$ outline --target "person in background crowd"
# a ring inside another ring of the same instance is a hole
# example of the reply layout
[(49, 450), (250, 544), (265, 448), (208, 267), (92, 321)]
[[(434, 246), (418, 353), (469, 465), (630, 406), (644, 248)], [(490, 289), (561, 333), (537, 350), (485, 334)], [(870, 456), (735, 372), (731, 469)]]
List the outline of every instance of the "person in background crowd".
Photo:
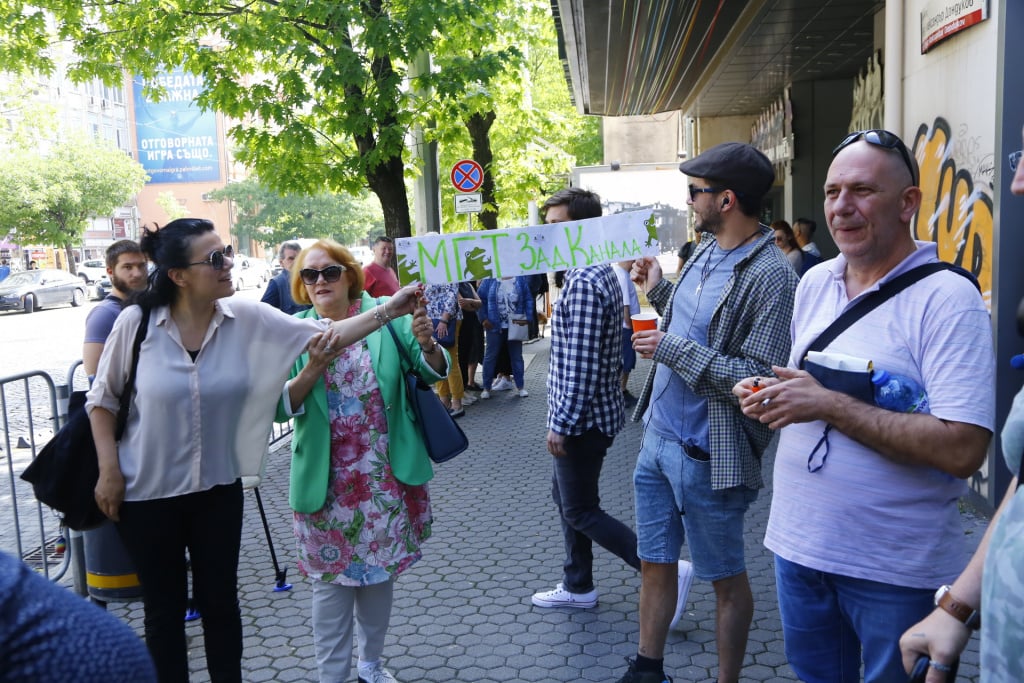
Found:
[(91, 377), (95, 375), (104, 346), (116, 319), (130, 296), (137, 292), (145, 291), (147, 284), (147, 262), (145, 256), (137, 243), (127, 239), (114, 242), (105, 250), (106, 269), (111, 282), (111, 292), (89, 312), (86, 321), (86, 329), (82, 355), (82, 366), (87, 376)]
[(372, 242), (373, 261), (364, 267), (365, 285), (365, 290), (369, 295), (374, 297), (391, 296), (399, 289), (400, 285), (396, 274), (392, 267), (392, 262), (395, 255), (393, 238), (383, 235), (378, 237)]
[(427, 313), (432, 321), (436, 321), (435, 334), (438, 339), (449, 336), (450, 328), (454, 329), (454, 343), (449, 349), (453, 366), (447, 377), (437, 382), (435, 389), (440, 399), (453, 417), (458, 418), (465, 416), (463, 401), (465, 392), (464, 383), (459, 364), (458, 351), (458, 341), (462, 322), (463, 312), (458, 300), (458, 285), (453, 283), (428, 285), (423, 293), (427, 301)]
[(0, 263), (0, 283), (4, 280), (10, 275), (11, 271), (9, 260), (5, 258)]
[(299, 305), (293, 300), (291, 292), (291, 271), (296, 257), (301, 250), (300, 244), (295, 241), (286, 241), (281, 244), (278, 257), (282, 270), (268, 282), (266, 289), (260, 301), (266, 303), (290, 315), (308, 309), (308, 306)]
[(0, 552), (0, 683), (156, 683), (157, 679), (152, 662), (143, 643), (128, 626), (99, 607), (40, 575), (16, 558)]
[(803, 681), (860, 681), (878, 683), (906, 679), (898, 641), (904, 630), (930, 612), (936, 587), (952, 582), (965, 566), (965, 543), (957, 500), (968, 491), (965, 481), (984, 461), (994, 423), (994, 392), (977, 388), (994, 386), (993, 334), (988, 312), (974, 280), (942, 269), (900, 291), (848, 327), (820, 350), (873, 361), (873, 368), (912, 378), (925, 389), (929, 410), (915, 413), (890, 411), (821, 382), (800, 367), (810, 346), (854, 302), (916, 267), (939, 261), (935, 242), (915, 242), (909, 224), (922, 202), (916, 160), (897, 135), (883, 129), (852, 132), (835, 148), (824, 186), (824, 210), (839, 256), (816, 267), (800, 281), (791, 325), (792, 349), (788, 367), (772, 367), (773, 378), (760, 371), (757, 393), (751, 376), (734, 387), (743, 412), (756, 424), (780, 431), (773, 478), (774, 488), (764, 545), (775, 554), (776, 583), (787, 658), (796, 675)]
[[(544, 607), (594, 608), (599, 601), (593, 575), (593, 546), (595, 542), (639, 571), (640, 567), (635, 533), (600, 507), (599, 479), (607, 451), (626, 420), (621, 388), (623, 297), (612, 266), (604, 264), (566, 271), (563, 289), (553, 309), (547, 404), (548, 408), (546, 447), (552, 458), (552, 498), (558, 510), (564, 549), (561, 581), (552, 589), (535, 593), (531, 599), (533, 606)], [(558, 191), (546, 200), (541, 211), (547, 225), (602, 216), (600, 196), (575, 186)]]
[(637, 403), (636, 397), (628, 391), (629, 376), (636, 364), (636, 353), (632, 346), (632, 321), (631, 316), (640, 312), (640, 306), (636, 287), (630, 279), (630, 272), (634, 260), (628, 260), (614, 264), (614, 271), (623, 295), (622, 357), (621, 389), (627, 410)]
[[(1024, 452), (1024, 389), (1015, 398), (1001, 435), (1003, 456), (1010, 471), (1016, 473), (981, 542), (966, 568), (950, 586), (942, 586), (937, 594), (938, 606), (926, 618), (907, 629), (900, 640), (904, 669), (909, 672), (920, 655), (927, 655), (931, 661), (926, 683), (942, 683), (947, 680), (945, 670), (964, 650), (972, 632), (980, 626), (974, 618), (980, 611), (981, 638), (980, 661), (982, 683), (1000, 683), (1024, 680), (1024, 623), (1021, 618), (1020, 602), (1024, 597), (1024, 585), (1021, 580), (1024, 563), (1024, 492), (1019, 488), (1022, 456)], [(1024, 196), (1024, 166), (1021, 162), (1021, 150), (1010, 155), (1010, 170), (1014, 173), (1010, 188), (1013, 195)]]
[[(104, 349), (86, 402), (100, 465), (95, 498), (100, 509), (112, 520), (136, 568), (143, 592), (146, 642), (162, 683), (188, 682), (188, 652), (183, 618), (187, 605), (186, 550), (190, 558), (196, 604), (201, 613), (207, 665), (212, 683), (241, 682), (242, 626), (237, 594), (237, 573), (243, 511), (241, 476), (259, 477), (276, 404), (292, 362), (313, 339), (330, 350), (343, 347), (379, 328), (388, 318), (413, 312), (419, 289), (409, 286), (372, 311), (341, 321), (300, 320), (269, 306), (235, 297), (231, 277), (232, 253), (207, 219), (183, 218), (144, 232), (139, 245), (156, 267), (147, 289), (117, 319)], [(133, 342), (145, 308), (151, 315), (138, 358), (137, 382), (123, 439), (115, 443), (116, 413), (133, 358)]]
[[(663, 666), (668, 631), (686, 609), (685, 589), (694, 575), (713, 584), (716, 600), (716, 639), (720, 683), (739, 681), (754, 605), (744, 558), (744, 516), (762, 486), (761, 457), (772, 436), (768, 427), (744, 418), (730, 389), (752, 369), (766, 373), (789, 353), (789, 326), (797, 277), (759, 218), (762, 199), (774, 183), (774, 167), (764, 154), (746, 143), (722, 143), (679, 165), (690, 180), (688, 204), (701, 231), (707, 233), (685, 265), (675, 285), (664, 279), (656, 258), (645, 257), (633, 263), (632, 281), (644, 287), (651, 305), (662, 315), (661, 329), (635, 332), (632, 343), (639, 354), (655, 361), (633, 416), (642, 416), (646, 426), (634, 475), (639, 555), (643, 562), (640, 599), (639, 654), (619, 683), (661, 683), (667, 679)], [(679, 559), (684, 539), (689, 547), (693, 566)]]
[[(294, 364), (278, 409), (277, 420), (295, 419), (289, 501), (293, 510), (300, 571), (312, 581), (312, 625), (320, 683), (346, 682), (350, 673), (354, 624), (360, 647), (357, 670), (359, 683), (397, 683), (380, 661), (391, 614), (394, 579), (421, 558), (421, 543), (430, 536), (432, 518), (427, 485), (433, 471), (419, 431), (409, 418), (401, 357), (390, 333), (382, 329), (349, 345), (334, 345), (321, 337)], [(299, 254), (291, 289), (296, 302), (312, 303), (313, 309), (296, 315), (300, 318), (346, 321), (376, 308), (376, 300), (363, 290), (363, 271), (349, 251), (332, 240), (320, 240)], [(429, 383), (442, 379), (451, 365), (447, 353), (433, 338), (434, 328), (423, 306), (418, 306), (412, 319), (393, 320), (392, 326), (415, 365), (414, 370)]]
[[(459, 363), (463, 378), (465, 389), (479, 392), (483, 388), (475, 382), (478, 365), (483, 362), (484, 348), (484, 335), (483, 328), (477, 314), (481, 307), (482, 303), (472, 282), (464, 282), (459, 284), (458, 297), (459, 305), (463, 312), (463, 320), (459, 336)], [(473, 398), (467, 393), (464, 397), (464, 403), (469, 404)]]
[(790, 227), (789, 223), (783, 220), (773, 221), (770, 227), (773, 231), (775, 244), (786, 256), (794, 270), (798, 275), (804, 272), (803, 264), (805, 253), (801, 249), (795, 238), (793, 229)]
[(818, 260), (814, 263), (820, 262), (821, 258), (821, 253), (813, 238), (816, 231), (816, 223), (813, 219), (805, 218), (797, 218), (794, 222), (792, 227), (795, 239), (803, 251), (810, 254)]
[[(514, 384), (518, 396), (524, 398), (529, 394), (525, 388), (524, 367), (522, 352), (522, 339), (516, 340), (510, 339), (510, 326), (518, 324), (524, 328), (527, 320), (535, 317), (534, 302), (529, 290), (527, 278), (523, 275), (512, 278), (486, 278), (481, 282), (479, 292), (481, 307), (479, 314), (486, 337), (483, 377), (482, 399), (490, 399), (499, 352), (502, 347), (507, 348), (510, 358)], [(523, 320), (522, 324), (514, 321)]]

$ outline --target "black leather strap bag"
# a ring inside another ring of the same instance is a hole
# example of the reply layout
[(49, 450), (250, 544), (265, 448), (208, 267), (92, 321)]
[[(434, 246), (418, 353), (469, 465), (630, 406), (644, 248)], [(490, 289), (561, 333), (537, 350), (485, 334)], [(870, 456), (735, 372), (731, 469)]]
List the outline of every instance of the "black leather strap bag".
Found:
[[(87, 391), (75, 391), (69, 397), (67, 417), (63, 426), (41, 450), (21, 475), (22, 479), (32, 484), (35, 498), (61, 514), (65, 525), (74, 530), (85, 530), (97, 527), (107, 519), (96, 504), (94, 491), (98, 478), (98, 458), (88, 414), (85, 409)], [(130, 374), (121, 396), (114, 438), (120, 441), (126, 425), (136, 378), (139, 350), (148, 328), (149, 310), (144, 310), (134, 341)]]

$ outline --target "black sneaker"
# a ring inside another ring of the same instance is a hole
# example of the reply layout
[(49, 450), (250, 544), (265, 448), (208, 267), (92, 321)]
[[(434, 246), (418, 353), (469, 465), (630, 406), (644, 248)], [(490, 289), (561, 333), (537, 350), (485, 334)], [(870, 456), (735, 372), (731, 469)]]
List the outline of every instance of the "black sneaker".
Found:
[(627, 390), (622, 391), (623, 397), (626, 409), (630, 409), (636, 405), (638, 401), (637, 397)]
[(616, 683), (673, 683), (672, 678), (666, 674), (660, 674), (648, 671), (642, 672), (637, 672), (635, 660), (630, 658), (626, 658), (629, 667), (625, 675)]

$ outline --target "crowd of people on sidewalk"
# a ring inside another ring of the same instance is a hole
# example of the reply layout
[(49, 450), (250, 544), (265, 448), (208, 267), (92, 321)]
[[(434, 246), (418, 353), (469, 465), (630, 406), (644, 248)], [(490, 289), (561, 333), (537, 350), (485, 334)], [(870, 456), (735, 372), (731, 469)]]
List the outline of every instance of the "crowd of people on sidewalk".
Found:
[[(698, 235), (671, 282), (653, 257), (567, 270), (551, 308), (545, 444), (552, 459), (551, 496), (565, 549), (559, 579), (529, 597), (536, 609), (594, 609), (601, 603), (593, 572), (595, 542), (639, 573), (637, 651), (618, 683), (672, 683), (664, 664), (669, 630), (677, 626), (694, 577), (713, 585), (719, 682), (741, 680), (754, 604), (744, 553), (745, 514), (765, 484), (761, 456), (777, 437), (770, 516), (764, 540), (773, 557), (786, 658), (800, 680), (886, 683), (924, 666), (928, 683), (951, 680), (970, 633), (981, 626), (982, 681), (1024, 680), (1024, 650), (1019, 609), (1024, 509), (1014, 479), (975, 555), (967, 565), (957, 502), (983, 461), (996, 428), (992, 334), (988, 311), (972, 274), (939, 261), (935, 244), (913, 240), (909, 226), (922, 201), (917, 161), (899, 137), (883, 129), (852, 132), (835, 147), (825, 182), (825, 215), (839, 256), (808, 267), (813, 225), (761, 224), (761, 201), (776, 180), (773, 164), (745, 142), (719, 144), (682, 163)], [(359, 683), (395, 683), (399, 677), (383, 665), (396, 579), (421, 558), (434, 522), (428, 485), (434, 473), (405, 392), (404, 370), (430, 382), (454, 419), (505, 388), (527, 399), (522, 345), (536, 336), (545, 275), (401, 287), (390, 264), (395, 247), (387, 236), (374, 241), (374, 261), (363, 268), (346, 248), (326, 238), (303, 249), (287, 241), (279, 250), (285, 272), (260, 304), (230, 299), (232, 250), (205, 219), (185, 218), (143, 233), (140, 245), (113, 246), (107, 260), (116, 298), (92, 315), (84, 352), (94, 379), (87, 402), (99, 459), (98, 505), (115, 525), (142, 582), (147, 649), (161, 683), (189, 680), (183, 623), (190, 570), (212, 682), (241, 681), (243, 640), (237, 585), (244, 480), (259, 477), (271, 420), (294, 420), (289, 494), (299, 569), (312, 584), (311, 627), (320, 681), (348, 681), (354, 652)], [(602, 510), (599, 483), (605, 456), (628, 417), (644, 424), (633, 477), (635, 528)], [(548, 225), (602, 216), (600, 197), (584, 188), (569, 188), (550, 195), (541, 210)], [(896, 410), (876, 404), (874, 391), (880, 369), (920, 387), (912, 408)], [(1001, 436), (1008, 466), (1017, 473), (1024, 442), (1024, 391), (1015, 401)], [(124, 435), (115, 439), (115, 414), (136, 362), (139, 370)], [(632, 329), (638, 287), (661, 319), (654, 329)], [(639, 397), (625, 390), (637, 356), (653, 361)], [(1012, 193), (1024, 195), (1024, 171), (1011, 154)], [(145, 258), (157, 267), (144, 282)]]

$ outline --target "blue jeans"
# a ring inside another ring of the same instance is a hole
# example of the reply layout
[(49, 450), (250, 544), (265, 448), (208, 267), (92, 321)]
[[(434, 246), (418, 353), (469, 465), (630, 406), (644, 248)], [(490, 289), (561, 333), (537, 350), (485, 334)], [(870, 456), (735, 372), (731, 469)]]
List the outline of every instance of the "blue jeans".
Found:
[(189, 678), (184, 616), (187, 608), (188, 578), (185, 562), (187, 549), (191, 563), (194, 595), (202, 621), (207, 666), (212, 683), (237, 683), (241, 682), (242, 629), (237, 590), (237, 573), (242, 525), (243, 503), (241, 482), (237, 481), (231, 485), (216, 486), (208, 490), (169, 498), (122, 503), (117, 530), (137, 570), (143, 593), (146, 643), (154, 662), (161, 683), (187, 682)]
[(634, 472), (635, 504), (640, 557), (649, 563), (673, 564), (678, 560), (684, 537), (688, 545), (695, 575), (706, 581), (716, 581), (741, 574), (746, 571), (744, 547), (744, 516), (749, 507), (757, 498), (758, 492), (743, 485), (715, 491), (711, 486), (711, 461), (694, 459), (681, 443), (661, 437), (649, 428), (644, 433)]
[(552, 484), (552, 497), (559, 510), (566, 554), (564, 565), (563, 588), (574, 593), (585, 593), (594, 589), (592, 570), (593, 558), (592, 547), (594, 541), (639, 571), (640, 561), (637, 555), (637, 537), (630, 528), (604, 511), (600, 506), (599, 481), (605, 455), (613, 440), (594, 427), (580, 435), (565, 437), (566, 456), (552, 458), (554, 465)]
[(810, 683), (859, 683), (862, 654), (865, 666), (864, 683), (903, 683), (908, 679), (902, 663), (898, 641), (903, 632), (933, 610), (933, 590), (902, 587), (813, 570), (775, 555), (776, 582), (787, 659), (800, 680)]
[(516, 388), (524, 388), (524, 365), (521, 341), (508, 341), (508, 328), (497, 329), (493, 328), (486, 331), (486, 342), (483, 367), (483, 389), (490, 391), (495, 374), (495, 370), (499, 353), (502, 345), (507, 343)]

